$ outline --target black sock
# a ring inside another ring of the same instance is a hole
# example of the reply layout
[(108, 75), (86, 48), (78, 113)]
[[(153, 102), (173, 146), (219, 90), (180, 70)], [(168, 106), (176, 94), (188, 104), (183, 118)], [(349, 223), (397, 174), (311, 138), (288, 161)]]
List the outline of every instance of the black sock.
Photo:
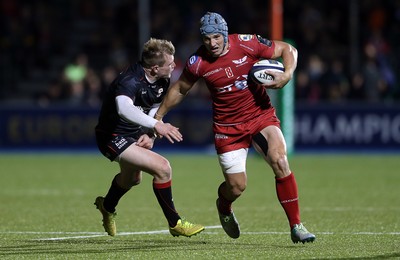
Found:
[(118, 174), (114, 177), (114, 178), (107, 194), (105, 197), (104, 202), (104, 207), (107, 211), (111, 213), (115, 212), (116, 209), (115, 209), (119, 201), (124, 194), (130, 190), (128, 189), (124, 189), (119, 186), (116, 181)]
[(165, 216), (168, 221), (170, 227), (175, 227), (177, 223), (177, 222), (180, 218), (179, 214), (176, 212), (173, 201), (172, 196), (172, 194), (171, 181), (170, 181), (166, 183), (161, 183), (161, 184), (153, 182), (153, 190), (156, 197), (162, 209)]

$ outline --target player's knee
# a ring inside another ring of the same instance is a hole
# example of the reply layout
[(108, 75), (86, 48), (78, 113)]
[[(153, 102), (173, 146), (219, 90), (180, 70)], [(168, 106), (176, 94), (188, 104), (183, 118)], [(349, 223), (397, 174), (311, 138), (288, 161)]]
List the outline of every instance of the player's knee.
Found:
[(124, 187), (121, 188), (127, 189), (131, 189), (132, 187), (140, 184), (140, 181), (134, 180), (131, 181), (126, 183), (125, 183)]
[(247, 183), (238, 183), (234, 185), (231, 190), (233, 196), (234, 195), (235, 197), (239, 197), (245, 190), (247, 185), (245, 184)]
[(131, 187), (139, 185), (141, 182), (141, 178), (136, 178), (134, 179), (133, 179), (131, 183)]
[(171, 179), (172, 177), (172, 169), (170, 164), (168, 160), (164, 158), (159, 162), (157, 176), (160, 180), (167, 181)]
[(118, 184), (121, 188), (125, 189), (129, 189), (133, 187), (134, 186), (139, 185), (141, 182), (141, 178), (129, 176), (129, 175), (121, 179), (121, 180)]
[(229, 195), (229, 199), (234, 200), (235, 200), (243, 193), (246, 188), (246, 183), (236, 183), (236, 182), (227, 185), (227, 191)]

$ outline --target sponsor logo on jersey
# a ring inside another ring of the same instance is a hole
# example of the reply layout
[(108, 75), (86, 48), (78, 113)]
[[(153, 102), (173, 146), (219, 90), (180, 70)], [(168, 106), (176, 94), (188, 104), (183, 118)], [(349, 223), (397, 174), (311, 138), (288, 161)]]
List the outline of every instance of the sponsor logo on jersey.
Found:
[(239, 40), (244, 41), (250, 41), (253, 37), (253, 35), (249, 34), (239, 34)]
[(189, 59), (188, 61), (189, 65), (192, 65), (197, 61), (198, 57), (197, 55), (192, 55)]
[(215, 89), (217, 90), (217, 92), (221, 93), (229, 91), (232, 91), (232, 88), (233, 84), (230, 84), (230, 85)]
[(203, 75), (203, 77), (207, 77), (216, 73), (222, 70), (222, 68), (219, 68), (208, 72)]
[(269, 47), (273, 46), (272, 45), (272, 42), (270, 40), (266, 39), (259, 35), (257, 35), (257, 38), (259, 42)]
[(235, 87), (238, 89), (242, 90), (247, 88), (248, 87), (247, 80), (236, 80), (235, 83)]

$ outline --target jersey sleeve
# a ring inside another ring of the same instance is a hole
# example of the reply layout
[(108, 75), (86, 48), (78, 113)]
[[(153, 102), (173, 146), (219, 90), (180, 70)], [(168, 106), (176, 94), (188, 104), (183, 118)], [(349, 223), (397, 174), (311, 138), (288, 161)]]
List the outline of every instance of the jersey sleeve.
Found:
[(116, 96), (123, 95), (127, 96), (131, 98), (135, 97), (135, 93), (137, 92), (139, 85), (135, 78), (126, 78), (121, 80), (120, 80), (117, 85), (116, 92)]
[(186, 64), (182, 73), (188, 81), (195, 82), (200, 78), (199, 68), (200, 70), (201, 58), (196, 54), (191, 55), (189, 58), (186, 62)]
[(121, 95), (116, 97), (116, 101), (117, 111), (119, 115), (120, 116), (126, 120), (127, 120), (133, 123), (143, 126), (147, 128), (154, 128), (154, 127), (157, 122), (157, 120), (150, 116), (146, 114), (139, 108), (135, 106), (134, 107), (133, 101), (124, 95)]
[(252, 40), (250, 41), (256, 51), (258, 56), (262, 58), (269, 59), (273, 56), (274, 52), (275, 45), (274, 42), (259, 35), (252, 35)]
[(262, 37), (258, 35), (257, 38), (259, 42), (260, 47), (261, 45), (262, 55), (263, 57), (270, 58), (273, 56), (275, 47), (275, 43), (272, 41)]

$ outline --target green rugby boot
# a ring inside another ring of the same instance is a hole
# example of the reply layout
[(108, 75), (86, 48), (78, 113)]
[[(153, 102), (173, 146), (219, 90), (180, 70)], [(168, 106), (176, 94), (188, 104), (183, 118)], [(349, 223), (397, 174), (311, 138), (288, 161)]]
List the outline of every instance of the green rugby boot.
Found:
[(182, 219), (179, 219), (175, 227), (170, 227), (169, 230), (171, 235), (175, 237), (178, 236), (182, 235), (183, 236), (190, 237), (199, 233), (203, 231), (206, 228), (203, 226), (198, 224), (194, 224)]
[(104, 204), (104, 197), (100, 197), (100, 196), (96, 198), (95, 203), (94, 203), (101, 213), (103, 218), (102, 220), (105, 231), (106, 232), (111, 236), (115, 236), (116, 234), (116, 227), (115, 218), (117, 214), (115, 212), (113, 213), (108, 212), (104, 207), (103, 202)]

